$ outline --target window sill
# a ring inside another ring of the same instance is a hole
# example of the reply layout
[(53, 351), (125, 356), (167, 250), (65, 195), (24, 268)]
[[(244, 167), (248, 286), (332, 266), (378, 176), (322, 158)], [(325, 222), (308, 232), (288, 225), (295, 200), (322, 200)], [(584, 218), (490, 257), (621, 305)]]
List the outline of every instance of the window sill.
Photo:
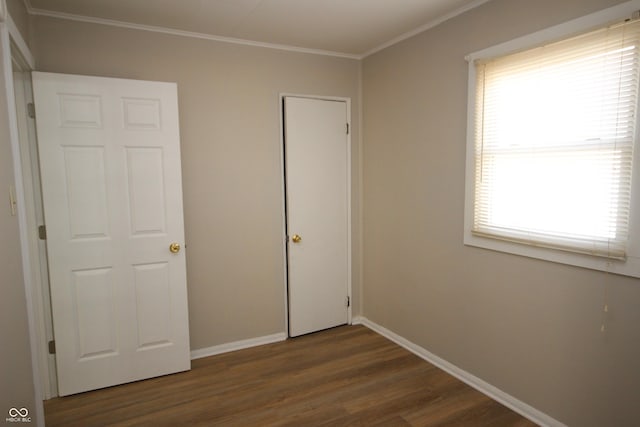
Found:
[(609, 259), (605, 258), (574, 253), (510, 242), (472, 235), (470, 231), (465, 231), (464, 244), (470, 246), (537, 259), (563, 264), (632, 277), (640, 278), (640, 257), (628, 256), (626, 261)]

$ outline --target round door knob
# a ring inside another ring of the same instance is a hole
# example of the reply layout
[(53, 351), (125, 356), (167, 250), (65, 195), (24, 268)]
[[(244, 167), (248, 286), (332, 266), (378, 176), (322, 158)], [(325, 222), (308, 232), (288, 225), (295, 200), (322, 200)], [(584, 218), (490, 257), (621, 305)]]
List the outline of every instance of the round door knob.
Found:
[(296, 234), (295, 233), (292, 237), (292, 241), (295, 243), (299, 243), (302, 239), (301, 236), (300, 236)]
[(180, 248), (180, 244), (176, 243), (171, 243), (169, 247), (170, 252), (175, 254), (179, 252), (181, 247)]

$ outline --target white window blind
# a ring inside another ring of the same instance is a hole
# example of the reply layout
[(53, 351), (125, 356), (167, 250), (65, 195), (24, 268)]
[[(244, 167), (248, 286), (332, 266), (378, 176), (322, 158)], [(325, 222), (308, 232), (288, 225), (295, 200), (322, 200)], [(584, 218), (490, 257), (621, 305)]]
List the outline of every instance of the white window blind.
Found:
[(632, 21), (533, 49), (493, 59), (476, 61), (475, 154), (475, 187), (472, 231), (474, 235), (610, 258), (625, 259), (628, 239), (633, 149), (635, 136), (640, 48), (640, 22)]

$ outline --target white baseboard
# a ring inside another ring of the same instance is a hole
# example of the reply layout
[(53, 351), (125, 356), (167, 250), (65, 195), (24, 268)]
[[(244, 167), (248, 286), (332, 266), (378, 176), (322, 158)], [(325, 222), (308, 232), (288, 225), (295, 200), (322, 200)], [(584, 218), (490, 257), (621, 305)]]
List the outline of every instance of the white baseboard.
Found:
[(232, 342), (206, 348), (194, 350), (192, 350), (190, 354), (192, 360), (211, 356), (229, 352), (248, 348), (273, 343), (283, 341), (287, 339), (287, 334), (283, 332), (276, 334)]
[(509, 408), (535, 423), (544, 427), (566, 427), (566, 425), (484, 381), (468, 372), (431, 353), (425, 349), (415, 344), (395, 333), (363, 317), (358, 316), (352, 320), (352, 324), (361, 324), (385, 337), (418, 356), (450, 374), (465, 383)]
[[(361, 325), (365, 323), (363, 323), (364, 319), (362, 316), (354, 316), (353, 318), (352, 316), (352, 320), (351, 324), (354, 325)], [(373, 329), (372, 327), (371, 329)]]

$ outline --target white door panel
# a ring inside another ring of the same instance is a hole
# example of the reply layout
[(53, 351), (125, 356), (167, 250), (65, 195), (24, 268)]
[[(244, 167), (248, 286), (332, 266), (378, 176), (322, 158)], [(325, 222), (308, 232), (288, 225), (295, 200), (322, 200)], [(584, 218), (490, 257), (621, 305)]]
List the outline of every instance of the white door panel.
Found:
[(171, 253), (168, 246), (173, 242), (184, 245), (177, 93), (175, 84), (33, 72), (34, 89), (47, 239), (59, 389), (60, 396), (190, 369), (185, 261), (185, 252)]
[[(346, 102), (294, 97), (285, 97), (285, 143), (287, 210), (288, 256), (289, 326), (291, 337), (347, 323), (348, 319), (347, 301), (349, 276), (348, 175), (348, 145), (347, 125), (348, 119)], [(300, 235), (302, 240), (297, 243), (291, 240), (292, 235)]]

